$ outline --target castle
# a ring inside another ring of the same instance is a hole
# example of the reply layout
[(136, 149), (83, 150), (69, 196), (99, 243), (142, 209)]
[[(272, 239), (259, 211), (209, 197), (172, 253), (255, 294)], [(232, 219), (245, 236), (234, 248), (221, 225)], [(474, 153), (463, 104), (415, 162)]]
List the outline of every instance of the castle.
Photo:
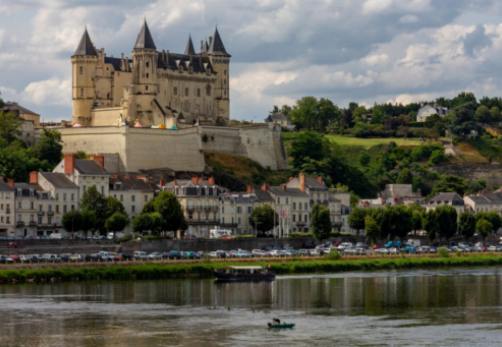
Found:
[(105, 159), (105, 169), (110, 172), (135, 172), (146, 170), (168, 169), (177, 172), (204, 172), (207, 168), (205, 153), (223, 153), (250, 158), (265, 167), (274, 170), (287, 169), (287, 156), (282, 142), (281, 127), (274, 124), (258, 124), (242, 127), (223, 126), (229, 119), (229, 68), (230, 56), (227, 52), (217, 29), (208, 40), (202, 42), (200, 52), (196, 54), (190, 36), (184, 54), (157, 50), (146, 20), (139, 33), (130, 59), (126, 57), (116, 58), (106, 56), (103, 49), (97, 51), (86, 29), (72, 58), (72, 127), (60, 127), (65, 154), (81, 151), (90, 154), (101, 154)]
[(86, 29), (75, 52), (71, 58), (72, 66), (72, 123), (77, 126), (107, 126), (121, 124), (128, 124), (146, 127), (174, 127), (178, 122), (186, 124), (222, 124), (229, 119), (229, 65), (231, 55), (227, 53), (217, 28), (207, 41), (201, 43), (201, 51), (196, 54), (191, 37), (189, 36), (184, 54), (174, 53), (164, 50), (158, 51), (148, 26), (145, 20), (136, 40), (132, 53), (132, 59), (123, 56), (119, 58), (106, 56), (104, 49), (97, 50), (92, 42)]

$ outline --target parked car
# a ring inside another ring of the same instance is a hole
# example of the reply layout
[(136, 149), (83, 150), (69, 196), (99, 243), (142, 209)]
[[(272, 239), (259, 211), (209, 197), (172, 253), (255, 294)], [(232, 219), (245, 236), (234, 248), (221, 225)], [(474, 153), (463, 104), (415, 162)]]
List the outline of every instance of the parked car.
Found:
[(144, 251), (134, 251), (133, 256), (135, 260), (145, 260), (147, 257), (147, 253)]
[(153, 252), (149, 254), (148, 253), (147, 258), (149, 260), (158, 260), (162, 259), (162, 254), (159, 252)]

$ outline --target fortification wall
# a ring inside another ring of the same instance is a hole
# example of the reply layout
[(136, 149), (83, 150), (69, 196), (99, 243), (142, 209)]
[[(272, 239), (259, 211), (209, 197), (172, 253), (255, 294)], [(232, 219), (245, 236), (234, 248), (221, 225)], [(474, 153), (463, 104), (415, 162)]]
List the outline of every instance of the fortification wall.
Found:
[(61, 132), (63, 140), (63, 152), (72, 152), (83, 151), (90, 154), (95, 153), (102, 153), (114, 163), (106, 168), (115, 171), (138, 171), (144, 169), (158, 169), (167, 168), (177, 171), (185, 171), (200, 172), (204, 171), (206, 165), (203, 152), (220, 152), (247, 157), (257, 162), (264, 167), (275, 170), (287, 168), (287, 160), (282, 143), (280, 130), (266, 126), (260, 126), (245, 128), (238, 128), (207, 126), (190, 127), (173, 131), (164, 129), (113, 127), (62, 128)]

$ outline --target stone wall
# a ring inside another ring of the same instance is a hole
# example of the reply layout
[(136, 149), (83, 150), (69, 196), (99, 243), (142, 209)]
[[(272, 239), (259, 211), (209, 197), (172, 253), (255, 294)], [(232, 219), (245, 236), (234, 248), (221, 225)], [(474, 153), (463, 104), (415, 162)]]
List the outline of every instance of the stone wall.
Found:
[[(70, 152), (84, 151), (89, 154), (102, 153), (106, 156), (105, 164), (112, 172), (114, 167), (120, 171), (133, 171), (168, 168), (177, 171), (203, 172), (206, 165), (203, 152), (219, 152), (248, 157), (263, 166), (274, 170), (287, 168), (287, 159), (282, 143), (280, 130), (266, 126), (258, 126), (246, 128), (238, 128), (207, 126), (197, 126), (176, 130), (118, 127), (99, 127), (61, 128), (64, 147), (63, 152)], [(113, 160), (113, 165), (107, 164), (108, 159)]]

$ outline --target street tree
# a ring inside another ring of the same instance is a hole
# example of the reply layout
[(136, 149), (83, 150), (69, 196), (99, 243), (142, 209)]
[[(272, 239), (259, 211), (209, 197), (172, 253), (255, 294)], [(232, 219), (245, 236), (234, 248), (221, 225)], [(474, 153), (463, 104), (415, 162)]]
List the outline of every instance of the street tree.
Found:
[(476, 218), (474, 214), (470, 212), (464, 212), (460, 215), (458, 225), (458, 231), (461, 236), (466, 240), (471, 238), (474, 234), (476, 230)]
[(488, 220), (484, 218), (480, 218), (476, 223), (476, 232), (482, 237), (483, 241), (484, 241), (489, 234), (493, 232), (494, 229), (492, 223)]
[(82, 220), (83, 222), (82, 214), (77, 210), (72, 210), (65, 213), (62, 217), (62, 225), (64, 229), (72, 235), (72, 239), (74, 237), (76, 232), (82, 229)]
[(351, 228), (356, 230), (359, 235), (360, 231), (365, 229), (365, 220), (366, 212), (364, 209), (356, 207), (351, 212), (349, 216), (348, 223)]
[(116, 232), (122, 231), (129, 224), (129, 220), (128, 216), (124, 213), (120, 212), (115, 212), (105, 220), (105, 228), (108, 232), (112, 232), (115, 239)]
[(250, 223), (257, 232), (257, 237), (264, 237), (268, 231), (272, 230), (278, 223), (278, 216), (270, 205), (264, 204), (257, 207), (253, 209), (250, 219)]
[(310, 216), (311, 225), (311, 229), (317, 239), (323, 240), (329, 237), (332, 228), (329, 209), (325, 205), (317, 204), (313, 206)]

